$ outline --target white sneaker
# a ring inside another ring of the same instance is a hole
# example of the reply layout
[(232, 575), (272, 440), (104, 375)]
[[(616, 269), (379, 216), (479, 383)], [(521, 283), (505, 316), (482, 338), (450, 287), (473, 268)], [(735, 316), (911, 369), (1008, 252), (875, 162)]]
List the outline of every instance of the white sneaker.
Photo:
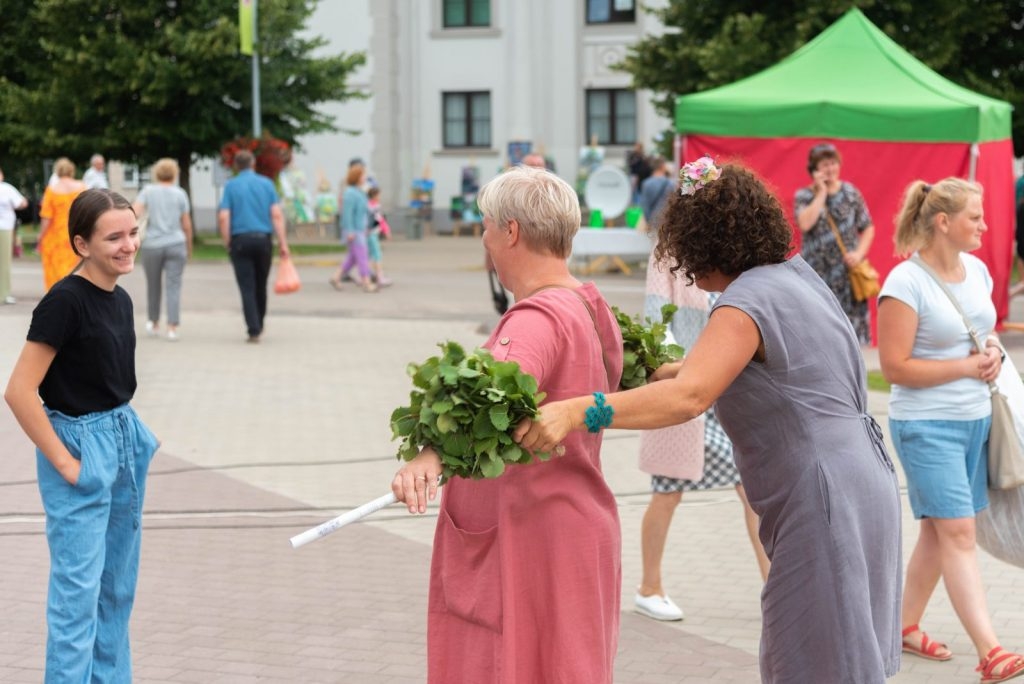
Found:
[(172, 330), (168, 330), (167, 337), (167, 341), (179, 341), (179, 336), (176, 330), (170, 329)]
[(147, 336), (154, 337), (158, 336), (159, 332), (157, 328), (152, 321), (147, 320), (145, 324), (145, 328)]
[(13, 305), (17, 303), (16, 297), (12, 296), (6, 296), (4, 300), (4, 304), (7, 305)]
[(684, 619), (684, 613), (667, 595), (663, 596), (657, 594), (645, 597), (637, 593), (634, 599), (636, 611), (646, 616), (657, 620), (668, 621), (678, 621)]

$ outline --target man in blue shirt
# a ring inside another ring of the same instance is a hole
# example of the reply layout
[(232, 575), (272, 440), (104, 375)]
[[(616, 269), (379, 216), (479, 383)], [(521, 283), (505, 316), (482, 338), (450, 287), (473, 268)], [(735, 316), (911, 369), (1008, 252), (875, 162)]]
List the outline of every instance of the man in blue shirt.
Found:
[(234, 164), (237, 175), (226, 184), (218, 213), (218, 223), (220, 234), (229, 252), (241, 296), (249, 343), (259, 342), (267, 306), (267, 286), (272, 258), (272, 233), (278, 236), (280, 257), (286, 258), (289, 254), (286, 236), (284, 215), (273, 183), (267, 178), (253, 172), (254, 156), (250, 151), (242, 150), (235, 155)]

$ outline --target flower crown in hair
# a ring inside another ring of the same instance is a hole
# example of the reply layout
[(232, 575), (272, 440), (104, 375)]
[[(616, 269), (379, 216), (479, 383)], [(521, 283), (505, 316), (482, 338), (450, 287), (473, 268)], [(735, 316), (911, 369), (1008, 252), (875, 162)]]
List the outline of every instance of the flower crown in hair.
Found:
[(679, 172), (680, 185), (680, 194), (684, 196), (693, 194), (721, 176), (721, 169), (715, 165), (713, 159), (707, 155), (693, 162), (684, 165)]

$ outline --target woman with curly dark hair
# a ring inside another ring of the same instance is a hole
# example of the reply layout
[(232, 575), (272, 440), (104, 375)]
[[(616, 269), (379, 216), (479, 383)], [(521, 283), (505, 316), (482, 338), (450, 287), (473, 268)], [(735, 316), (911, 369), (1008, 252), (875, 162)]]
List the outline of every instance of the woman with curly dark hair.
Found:
[(720, 169), (707, 157), (682, 167), (680, 194), (671, 199), (662, 218), (657, 249), (672, 267), (706, 291), (721, 292), (703, 332), (683, 361), (661, 367), (646, 386), (605, 396), (601, 393), (545, 404), (539, 421), (524, 421), (515, 432), (522, 446), (549, 452), (574, 430), (597, 432), (604, 428), (651, 429), (681, 423), (705, 412), (712, 404), (734, 447), (734, 457), (751, 506), (760, 518), (759, 537), (772, 564), (762, 595), (761, 673), (764, 684), (827, 682), (838, 684), (879, 684), (898, 670), (900, 655), (900, 502), (897, 480), (878, 425), (867, 412), (865, 368), (854, 328), (828, 287), (799, 255), (787, 260), (791, 233), (780, 204), (753, 172), (732, 163)]

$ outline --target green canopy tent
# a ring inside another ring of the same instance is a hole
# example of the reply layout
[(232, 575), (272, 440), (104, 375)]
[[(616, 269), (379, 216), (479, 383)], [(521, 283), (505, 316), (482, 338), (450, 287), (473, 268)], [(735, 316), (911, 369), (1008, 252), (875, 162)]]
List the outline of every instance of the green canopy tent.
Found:
[(776, 65), (738, 82), (676, 99), (677, 154), (682, 162), (707, 154), (720, 161), (735, 159), (756, 170), (774, 185), (790, 214), (794, 192), (810, 182), (806, 167), (808, 148), (822, 141), (835, 142), (843, 158), (843, 176), (863, 192), (877, 229), (869, 258), (884, 276), (897, 262), (892, 246), (893, 222), (905, 187), (916, 178), (934, 181), (950, 175), (973, 179), (984, 185), (986, 220), (990, 229), (978, 254), (988, 265), (996, 284), (994, 299), (1001, 320), (1008, 311), (1007, 287), (1013, 254), (1013, 184), (1010, 104), (966, 90), (937, 74), (900, 47), (854, 8), (807, 44)]

